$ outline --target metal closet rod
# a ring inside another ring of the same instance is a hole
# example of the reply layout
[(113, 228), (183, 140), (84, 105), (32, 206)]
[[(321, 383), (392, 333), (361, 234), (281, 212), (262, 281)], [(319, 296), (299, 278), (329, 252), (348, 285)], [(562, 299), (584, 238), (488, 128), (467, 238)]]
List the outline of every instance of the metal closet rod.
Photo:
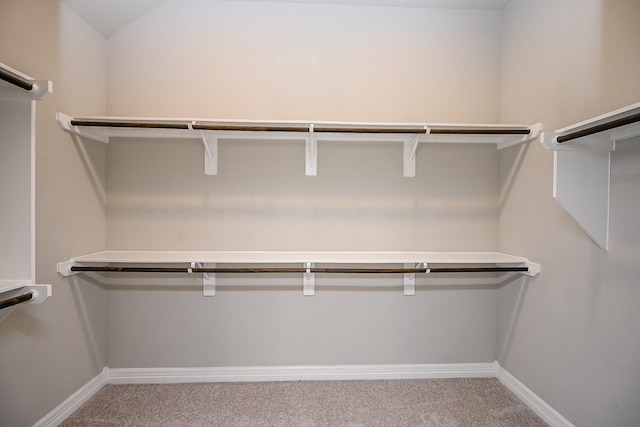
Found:
[(617, 119), (598, 125), (593, 126), (582, 130), (559, 136), (556, 138), (557, 143), (561, 143), (569, 141), (594, 134), (637, 122), (640, 122), (640, 112), (626, 117)]
[(358, 274), (395, 274), (418, 273), (460, 273), (483, 272), (527, 272), (529, 267), (460, 267), (420, 268), (324, 268), (314, 267), (308, 268), (300, 267), (286, 268), (282, 267), (270, 268), (217, 268), (196, 267), (192, 268), (182, 267), (136, 267), (102, 266), (98, 267), (92, 266), (70, 266), (71, 272), (113, 272), (186, 273), (335, 273)]
[[(224, 131), (292, 132), (308, 133), (312, 129), (308, 126), (250, 125), (228, 125), (188, 123), (181, 122), (121, 121), (90, 119), (73, 119), (69, 122), (72, 126), (97, 127), (137, 128), (156, 129), (166, 129)], [(410, 127), (398, 128), (383, 127), (379, 128), (357, 127), (324, 127), (320, 125), (313, 128), (313, 133), (360, 133), (383, 134), (427, 134), (426, 128), (414, 128)], [(434, 128), (429, 130), (429, 134), (455, 134), (478, 135), (507, 134), (530, 134), (531, 130), (527, 128), (515, 128), (511, 129), (497, 128)]]
[(9, 307), (22, 303), (29, 301), (34, 297), (34, 292), (30, 292), (25, 294), (14, 297), (0, 301), (0, 309), (8, 308)]
[(20, 77), (6, 71), (0, 68), (0, 79), (19, 87), (30, 92), (33, 88), (33, 84), (26, 80)]

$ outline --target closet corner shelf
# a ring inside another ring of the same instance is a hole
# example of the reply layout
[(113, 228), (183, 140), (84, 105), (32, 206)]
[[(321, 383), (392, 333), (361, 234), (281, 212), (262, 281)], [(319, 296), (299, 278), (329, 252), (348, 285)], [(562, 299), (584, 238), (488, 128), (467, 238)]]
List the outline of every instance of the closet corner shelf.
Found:
[(615, 151), (615, 142), (640, 136), (640, 102), (557, 130), (553, 132), (542, 132), (541, 141), (544, 147), (550, 150), (571, 151)]
[(541, 137), (541, 142), (545, 148), (554, 151), (553, 196), (556, 200), (568, 213), (603, 250), (608, 250), (610, 177), (611, 151), (615, 150), (617, 142), (640, 136), (640, 102), (603, 115), (548, 133), (544, 132)]
[(51, 81), (45, 80), (36, 80), (4, 64), (0, 63), (0, 98), (7, 99), (41, 100), (53, 92), (53, 85)]
[(448, 124), (390, 123), (365, 123), (302, 121), (253, 121), (239, 120), (144, 118), (132, 117), (98, 117), (76, 118), (58, 112), (57, 119), (60, 126), (69, 133), (107, 143), (111, 137), (170, 138), (193, 138), (202, 140), (205, 153), (205, 175), (216, 175), (218, 168), (218, 140), (267, 139), (293, 140), (305, 143), (305, 174), (311, 176), (317, 175), (317, 153), (319, 141), (333, 141), (348, 142), (355, 141), (374, 142), (378, 141), (403, 143), (403, 176), (414, 177), (416, 152), (420, 143), (493, 143), (499, 149), (522, 143), (538, 138), (541, 132), (541, 124), (531, 125)]
[[(215, 273), (229, 274), (278, 273), (301, 274), (303, 279), (303, 295), (314, 295), (315, 274), (404, 274), (404, 295), (415, 295), (415, 274), (454, 273), (518, 273), (533, 277), (540, 273), (541, 266), (525, 258), (497, 252), (438, 252), (318, 251), (104, 251), (95, 253), (76, 257), (58, 264), (57, 271), (65, 277), (75, 274), (95, 272), (102, 273), (168, 273), (203, 274), (203, 295), (210, 296), (215, 295)], [(376, 264), (381, 265), (397, 264), (403, 266), (394, 268), (362, 267)], [(264, 264), (276, 266), (272, 267), (255, 266)], [(187, 264), (176, 268), (175, 264)], [(288, 264), (298, 265), (290, 268)]]
[[(2, 108), (8, 111), (16, 110), (18, 114), (10, 116), (10, 120), (5, 120), (2, 130), (3, 143), (11, 147), (4, 155), (8, 155), (12, 160), (6, 164), (17, 164), (20, 168), (23, 162), (13, 162), (15, 156), (21, 161), (23, 151), (20, 149), (20, 155), (16, 156), (13, 147), (25, 143), (33, 142), (35, 101), (43, 99), (52, 92), (52, 81), (34, 79), (0, 62), (0, 101)], [(42, 304), (52, 293), (51, 285), (37, 284), (32, 284), (32, 278), (24, 278), (17, 279), (9, 272), (3, 271), (0, 277), (0, 322), (4, 320), (16, 305), (25, 303), (34, 304)], [(14, 236), (4, 236), (0, 246), (7, 251), (11, 250), (15, 244), (20, 241), (29, 239), (28, 235), (18, 233)], [(19, 258), (17, 270), (31, 270), (33, 266), (33, 250), (26, 259)], [(22, 178), (5, 185), (5, 191), (24, 191)], [(18, 213), (33, 216), (32, 207)], [(23, 157), (31, 156), (31, 163), (33, 166), (33, 152), (30, 148)], [(10, 228), (13, 224), (12, 219), (15, 215), (11, 214), (7, 220)], [(28, 112), (22, 117), (22, 111)], [(33, 184), (26, 180), (27, 185)], [(10, 172), (5, 171), (9, 177)], [(19, 104), (19, 108), (14, 108)]]

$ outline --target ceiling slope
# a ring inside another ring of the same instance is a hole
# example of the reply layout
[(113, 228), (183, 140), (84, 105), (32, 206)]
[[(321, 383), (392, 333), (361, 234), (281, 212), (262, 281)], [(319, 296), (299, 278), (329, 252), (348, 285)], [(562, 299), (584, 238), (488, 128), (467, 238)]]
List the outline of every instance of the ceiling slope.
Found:
[[(61, 0), (106, 38), (121, 28), (155, 8), (168, 0)], [(460, 9), (478, 9), (501, 10), (509, 0), (279, 0), (280, 2), (297, 3), (310, 3), (400, 7), (437, 8)], [(209, 0), (213, 1), (246, 1), (244, 0)], [(275, 0), (252, 0), (265, 2)]]
[(167, 0), (62, 0), (66, 5), (90, 24), (95, 29), (107, 38), (119, 29), (155, 8)]

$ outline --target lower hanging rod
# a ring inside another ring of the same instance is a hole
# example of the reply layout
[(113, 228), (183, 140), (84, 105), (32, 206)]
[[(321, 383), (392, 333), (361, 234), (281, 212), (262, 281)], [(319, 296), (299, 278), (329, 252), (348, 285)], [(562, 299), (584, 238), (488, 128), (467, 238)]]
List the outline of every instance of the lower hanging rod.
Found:
[(30, 292), (25, 294), (10, 298), (0, 301), (0, 309), (8, 308), (9, 307), (29, 301), (34, 297), (34, 292)]
[(273, 268), (200, 268), (196, 267), (192, 268), (182, 267), (144, 267), (96, 266), (72, 266), (69, 271), (76, 272), (122, 272), (145, 273), (322, 273), (345, 274), (399, 274), (422, 273), (463, 273), (486, 272), (529, 272), (529, 267), (457, 267), (423, 268), (320, 268), (316, 267), (306, 268), (297, 267), (291, 268), (285, 268), (281, 267)]

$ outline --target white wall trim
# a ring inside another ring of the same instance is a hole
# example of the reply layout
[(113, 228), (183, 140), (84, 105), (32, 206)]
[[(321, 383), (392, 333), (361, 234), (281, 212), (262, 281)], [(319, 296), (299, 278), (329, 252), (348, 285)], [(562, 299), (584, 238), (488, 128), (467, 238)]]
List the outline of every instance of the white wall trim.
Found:
[(384, 379), (415, 379), (495, 377), (494, 366), (490, 363), (465, 363), (463, 364), (427, 364), (405, 365), (339, 365), (317, 366), (266, 366), (262, 367), (250, 366), (227, 367), (183, 368), (121, 368), (109, 369), (107, 373), (107, 383), (112, 384), (125, 384), (221, 382), (290, 381), (313, 380), (361, 380)]
[(103, 387), (108, 384), (156, 384), (230, 382), (285, 381), (365, 380), (467, 378), (496, 378), (541, 418), (552, 427), (574, 427), (571, 423), (502, 367), (496, 362), (490, 363), (418, 364), (379, 365), (267, 366), (211, 367), (177, 368), (104, 368), (102, 372), (35, 424), (34, 427), (54, 427), (59, 425), (69, 416)]
[(524, 403), (541, 418), (552, 427), (574, 427), (574, 425), (554, 409), (516, 378), (499, 365), (497, 361), (494, 362), (495, 372), (495, 377), (512, 392)]
[(74, 412), (107, 384), (107, 375), (108, 369), (106, 366), (100, 373), (68, 398), (32, 426), (35, 427), (55, 427), (59, 425)]

